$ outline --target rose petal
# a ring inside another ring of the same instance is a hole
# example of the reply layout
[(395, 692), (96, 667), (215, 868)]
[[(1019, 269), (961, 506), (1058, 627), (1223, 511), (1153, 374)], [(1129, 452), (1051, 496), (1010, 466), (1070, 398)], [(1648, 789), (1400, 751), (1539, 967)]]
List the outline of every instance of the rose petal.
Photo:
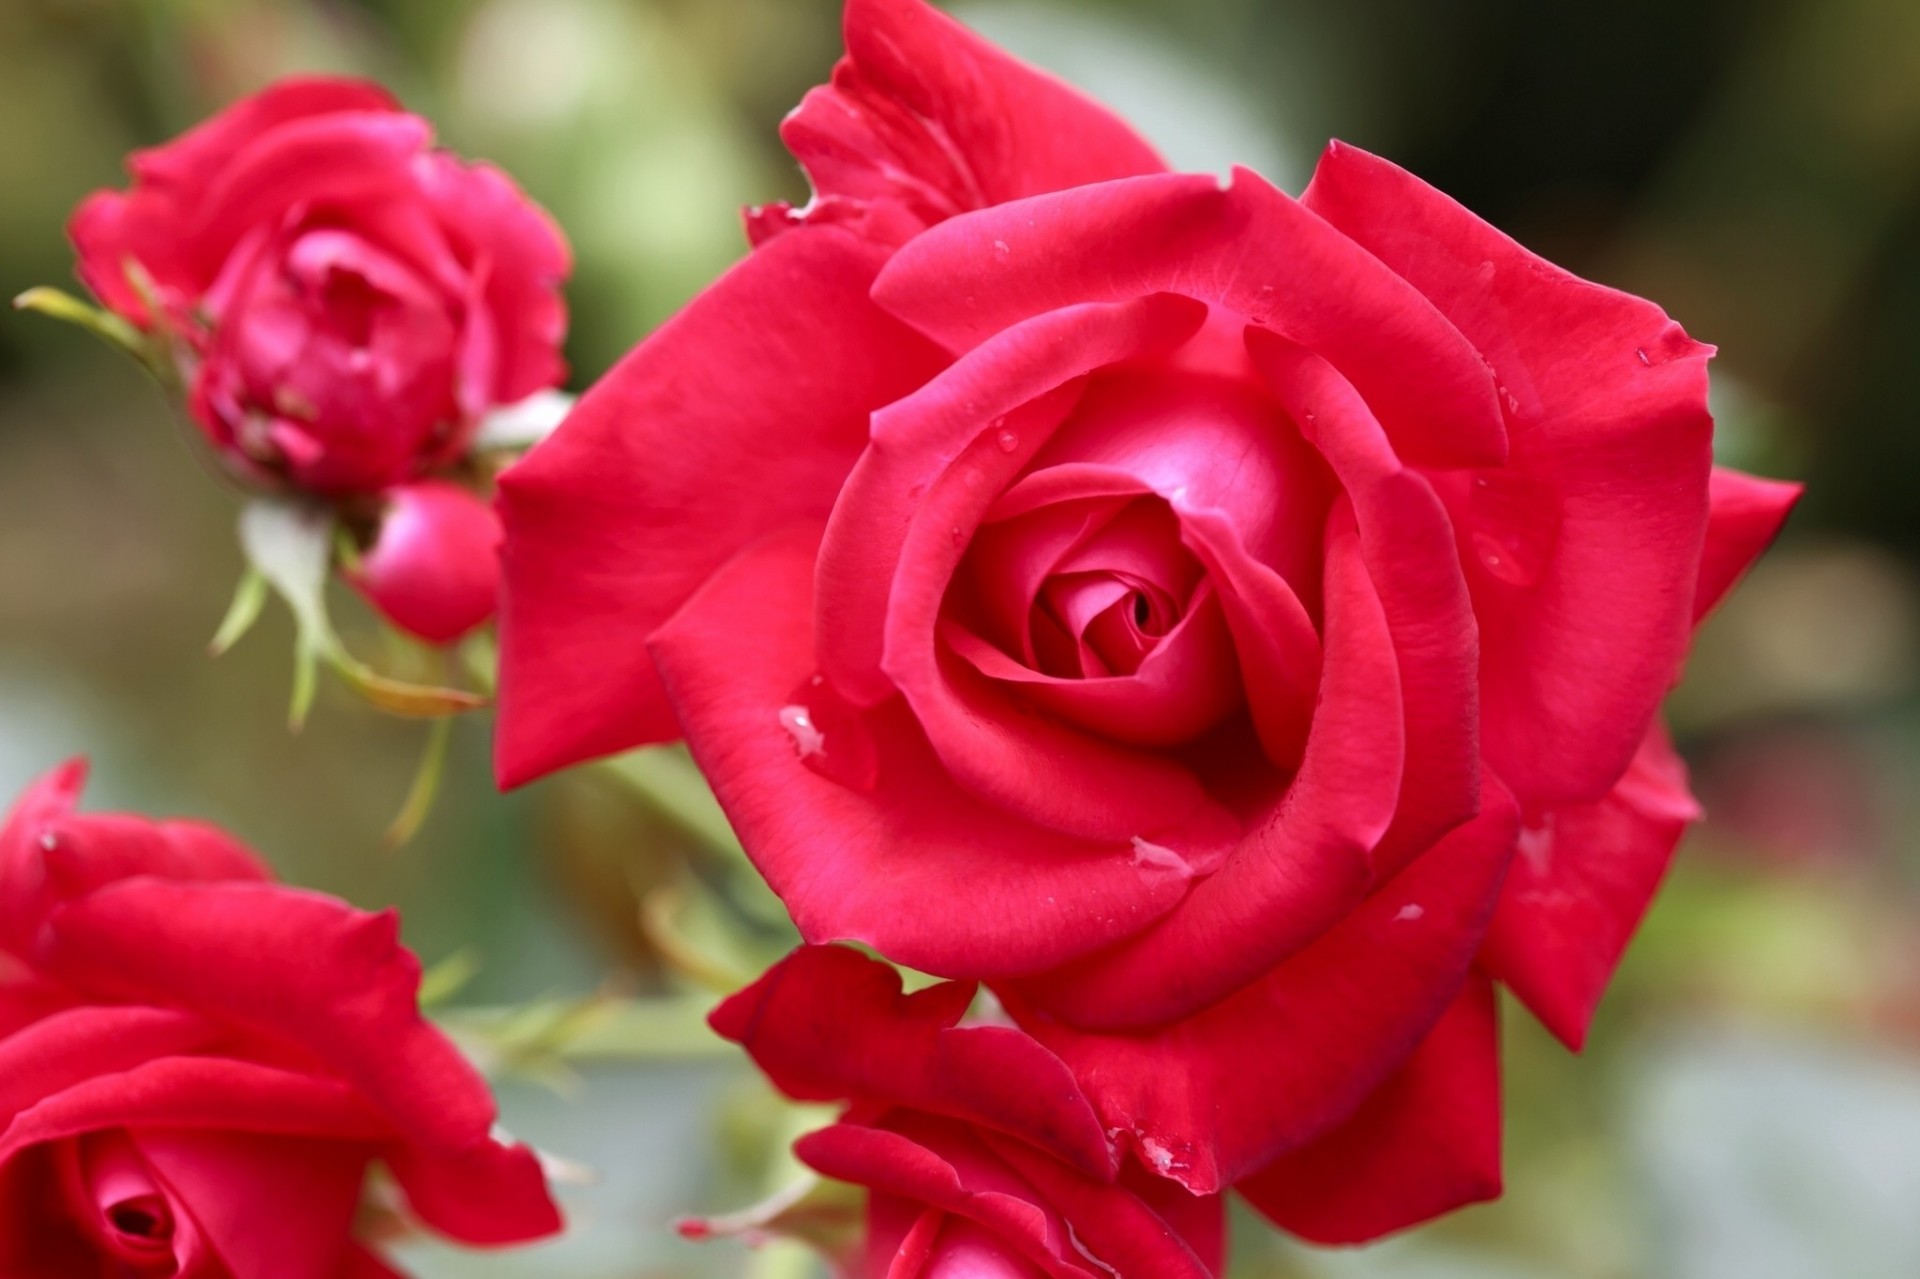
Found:
[(175, 1129), (143, 1129), (130, 1134), (134, 1147), (176, 1200), (186, 1206), (202, 1235), (223, 1262), (230, 1279), (335, 1279), (344, 1260), (370, 1149), (364, 1144), (306, 1140), (241, 1133)]
[(867, 438), (869, 411), (919, 384), (943, 361), (935, 351), (871, 305), (865, 296), (881, 255), (839, 232), (792, 237), (752, 255), (630, 354), (586, 396), (558, 431), (500, 479), (500, 508), (505, 527), (500, 721), (496, 762), (502, 784), (514, 785), (567, 764), (677, 734), (645, 641), (717, 569), (745, 545), (798, 518), (824, 518)]
[(1764, 479), (1718, 466), (1711, 471), (1709, 490), (1709, 519), (1694, 607), (1696, 624), (1714, 608), (1776, 536), (1802, 492), (1802, 485)]
[(1441, 841), (1319, 939), (1256, 983), (1187, 1019), (1126, 1034), (1089, 1032), (1049, 1018), (1013, 991), (995, 987), (1017, 1022), (1067, 1062), (1110, 1130), (1127, 1133), (1143, 1163), (1199, 1194), (1214, 1193), (1336, 1128), (1415, 1050), (1461, 990), (1492, 911), (1515, 838), (1516, 810), (1505, 792), (1490, 788), (1479, 816)]
[(1484, 753), (1526, 807), (1600, 799), (1627, 766), (1686, 650), (1706, 519), (1711, 426), (1705, 398), (1707, 347), (1693, 341), (1654, 304), (1576, 278), (1530, 253), (1440, 193), (1389, 163), (1336, 143), (1326, 153), (1303, 201), (1427, 295), (1487, 358), (1504, 387), (1514, 443), (1506, 467), (1463, 481), (1448, 491), (1481, 621)]
[(549, 1237), (562, 1229), (562, 1218), (550, 1195), (540, 1158), (532, 1148), (491, 1137), (457, 1149), (404, 1144), (385, 1147), (380, 1154), (399, 1184), (415, 1217), (444, 1236), (467, 1244), (486, 1246), (522, 1243)]
[(708, 1019), (719, 1034), (742, 1045), (781, 1090), (802, 1101), (848, 1100), (905, 1106), (989, 1127), (1013, 1135), (1097, 1177), (1111, 1178), (1118, 1164), (1096, 1117), (1062, 1062), (1015, 1029), (992, 1026), (955, 1028), (973, 993), (972, 985), (937, 986), (905, 996), (896, 970), (844, 947), (822, 946), (797, 949), (751, 986), (726, 1000)]
[[(1041, 1200), (1058, 1212), (1071, 1231), (1070, 1242), (1102, 1273), (1112, 1275), (1150, 1275), (1158, 1279), (1209, 1279), (1220, 1271), (1219, 1242), (1224, 1230), (1224, 1202), (1216, 1197), (1203, 1200), (1172, 1187), (1172, 1194), (1156, 1193), (1156, 1201), (1167, 1202), (1177, 1195), (1193, 1206), (1181, 1209), (1178, 1223), (1196, 1231), (1200, 1247), (1212, 1251), (1215, 1261), (1210, 1267), (1172, 1222), (1137, 1195), (1127, 1182), (1117, 1185), (1092, 1180), (1017, 1143), (981, 1133), (984, 1143), (1035, 1189)], [(1158, 1179), (1141, 1177), (1128, 1180), (1150, 1182)]]
[[(975, 976), (1042, 971), (1135, 932), (1169, 909), (1186, 889), (1182, 875), (1142, 872), (1130, 849), (1079, 842), (1017, 821), (956, 787), (898, 700), (865, 713), (845, 706), (846, 726), (812, 741), (783, 731), (782, 710), (805, 710), (800, 698), (833, 698), (831, 684), (814, 684), (814, 641), (805, 626), (767, 620), (813, 617), (812, 584), (817, 533), (797, 530), (751, 549), (720, 571), (654, 639), (651, 646), (695, 755), (746, 847), (809, 941), (858, 939), (920, 971)], [(865, 755), (880, 769), (862, 788), (830, 777), (835, 759)], [(966, 927), (955, 928), (949, 907), (967, 910)], [(832, 843), (833, 857), (819, 857), (822, 839)]]
[(1457, 556), (1447, 511), (1427, 481), (1401, 464), (1379, 423), (1349, 383), (1325, 361), (1267, 331), (1247, 331), (1248, 351), (1282, 404), (1332, 468), (1352, 504), (1367, 572), (1379, 595), (1397, 661), (1406, 732), (1406, 762), (1393, 825), (1370, 855), (1376, 874), (1388, 875), (1474, 813), (1478, 802), (1478, 625)]
[[(801, 1161), (826, 1176), (871, 1188), (877, 1192), (937, 1207), (950, 1215), (941, 1237), (958, 1225), (977, 1223), (990, 1243), (980, 1242), (976, 1255), (1005, 1249), (1054, 1279), (1095, 1279), (1102, 1273), (1084, 1262), (1071, 1241), (1070, 1225), (1039, 1199), (1033, 1188), (964, 1125), (908, 1112), (894, 1112), (883, 1129), (844, 1122), (802, 1137), (793, 1147)], [(933, 1275), (941, 1275), (941, 1242), (936, 1238), (930, 1257)], [(986, 1275), (1006, 1273), (988, 1268)]]
[(1410, 1060), (1341, 1126), (1238, 1183), (1237, 1188), (1260, 1212), (1291, 1233), (1319, 1244), (1356, 1244), (1407, 1228), (1463, 1206), (1497, 1197), (1501, 1189), (1501, 1124), (1497, 1013), (1491, 982), (1476, 975)]
[(260, 1033), (310, 1054), (389, 1116), (396, 1130), (411, 1142), (461, 1149), (483, 1139), (494, 1121), (494, 1105), (485, 1083), (442, 1034), (421, 1018), (417, 1006), (419, 962), (398, 943), (396, 917), (360, 913), (333, 899), (271, 884), (177, 884), (140, 878), (111, 885), (63, 907), (49, 921), (41, 955), (44, 971), (75, 986), (122, 1000), (165, 1004)]
[(835, 69), (831, 85), (812, 90), (782, 125), (781, 137), (810, 176), (816, 197), (807, 208), (796, 212), (779, 205), (752, 216), (756, 242), (798, 223), (821, 220), (850, 224), (882, 243), (900, 243), (921, 227), (958, 211), (1043, 192), (1164, 169), (1159, 157), (1125, 123), (1071, 87), (1017, 60), (921, 0), (849, 0), (843, 18), (848, 55)]
[(1325, 932), (1360, 901), (1372, 882), (1367, 856), (1393, 818), (1403, 741), (1396, 664), (1378, 598), (1365, 572), (1350, 510), (1342, 503), (1329, 523), (1326, 593), (1327, 663), (1304, 762), (1284, 799), (1258, 820), (1216, 874), (1200, 882), (1176, 911), (1129, 943), (1021, 985), (1023, 995), (1076, 1026), (1112, 1028), (1149, 1026), (1189, 1015), (1244, 986)]
[(1239, 169), (1227, 190), (1210, 177), (1177, 175), (1130, 178), (1022, 200), (953, 218), (914, 239), (893, 258), (874, 286), (880, 304), (954, 349), (966, 349), (1026, 318), (1069, 305), (1118, 301), (1167, 290), (1195, 297), (1265, 325), (1329, 360), (1363, 393), (1404, 458), (1425, 465), (1497, 464), (1506, 454), (1505, 429), (1492, 378), (1478, 352), (1422, 295), (1362, 247), (1254, 174)]
[(389, 1124), (346, 1084), (309, 1074), (216, 1057), (169, 1057), (152, 1059), (122, 1073), (94, 1077), (54, 1095), (18, 1114), (0, 1135), (0, 1164), (32, 1146), (105, 1128), (215, 1128), (225, 1131), (317, 1137), (345, 1141), (377, 1141), (390, 1132)]
[(221, 1035), (218, 1028), (193, 1015), (160, 1008), (87, 1006), (57, 1012), (0, 1039), (0, 1130), (16, 1115), (65, 1090), (95, 1078), (129, 1070), (155, 1058), (186, 1054), (209, 1046)]
[(1682, 834), (1701, 814), (1688, 789), (1685, 769), (1662, 728), (1656, 723), (1621, 781), (1602, 802), (1554, 809), (1528, 820), (1483, 953), (1483, 965), (1509, 988), (1549, 1030), (1575, 1051), (1582, 1045), (1590, 1020), (1618, 963), (1657, 890)]
[(220, 264), (182, 259), (177, 235), (201, 194), (234, 157), (266, 134), (291, 121), (339, 113), (393, 112), (398, 106), (384, 88), (367, 82), (323, 77), (290, 77), (238, 102), (165, 146), (134, 153), (128, 164), (139, 185), (131, 192), (97, 192), (81, 204), (67, 230), (78, 251), (81, 278), (109, 307), (138, 324), (149, 322), (145, 302), (125, 275), (127, 259), (138, 261), (161, 287), (189, 297), (206, 288)]

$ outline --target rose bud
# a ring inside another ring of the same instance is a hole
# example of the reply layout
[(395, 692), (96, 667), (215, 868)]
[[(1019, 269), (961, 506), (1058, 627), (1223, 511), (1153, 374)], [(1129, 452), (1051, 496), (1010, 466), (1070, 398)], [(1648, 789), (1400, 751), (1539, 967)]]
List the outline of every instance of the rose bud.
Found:
[(482, 1078), (417, 1009), (420, 964), (398, 941), (393, 913), (364, 914), (330, 898), (276, 884), (255, 854), (221, 831), (197, 823), (75, 813), (85, 767), (76, 761), (31, 786), (0, 830), (0, 1274), (245, 1279), (362, 1279), (395, 1273), (354, 1230), (369, 1167), (380, 1163), (393, 1176), (410, 1217), (447, 1238), (479, 1246), (525, 1242), (554, 1233), (561, 1223), (535, 1152), (494, 1137), (495, 1105)]
[[(497, 771), (511, 785), (579, 760), (684, 735), (754, 860), (810, 942), (855, 939), (920, 972), (988, 983), (1017, 1022), (1070, 1066), (1103, 1122), (1149, 1169), (1202, 1195), (1240, 1184), (1267, 1215), (1309, 1238), (1352, 1242), (1408, 1225), (1498, 1189), (1497, 1036), (1484, 979), (1502, 980), (1567, 1043), (1576, 1044), (1692, 810), (1656, 722), (1700, 615), (1767, 545), (1797, 489), (1713, 469), (1705, 347), (1650, 302), (1572, 277), (1386, 160), (1334, 143), (1299, 200), (1246, 170), (1218, 179), (1140, 170), (1150, 153), (1100, 108), (1008, 58), (918, 0), (850, 0), (847, 60), (788, 132), (816, 182), (815, 201), (613, 369), (543, 446), (503, 477), (502, 703)], [(1318, 1169), (1366, 1166), (1374, 1192), (1343, 1200)]]
[(428, 122), (404, 112), (382, 88), (358, 81), (295, 77), (234, 105), (167, 145), (134, 155), (132, 190), (95, 193), (80, 206), (70, 225), (83, 279), (112, 311), (176, 341), (193, 416), (234, 472), (250, 482), (328, 495), (366, 493), (419, 477), (459, 458), (488, 408), (511, 404), (560, 381), (565, 314), (558, 288), (570, 268), (567, 246), (551, 220), (496, 168), (468, 164), (432, 147)]
[(465, 489), (442, 480), (427, 480), (394, 487), (382, 495), (383, 506), (373, 542), (346, 575), (348, 582), (392, 623), (431, 643), (446, 644), (458, 639), (493, 616), (498, 588), (500, 523), (491, 506)]
[(743, 1045), (780, 1091), (800, 1101), (850, 1103), (837, 1124), (799, 1139), (794, 1152), (816, 1172), (870, 1188), (867, 1239), (847, 1270), (860, 1279), (958, 1274), (1024, 1279), (1042, 1275), (1065, 1279), (1137, 1274), (1163, 1279), (1211, 1279), (1222, 1272), (1224, 1219), (1220, 1199), (1197, 1197), (1120, 1159), (1064, 1063), (1010, 1026), (959, 1024), (975, 992), (971, 984), (946, 984), (903, 996), (899, 975), (885, 965), (841, 947), (802, 947), (717, 1009), (709, 1020), (721, 1035)]

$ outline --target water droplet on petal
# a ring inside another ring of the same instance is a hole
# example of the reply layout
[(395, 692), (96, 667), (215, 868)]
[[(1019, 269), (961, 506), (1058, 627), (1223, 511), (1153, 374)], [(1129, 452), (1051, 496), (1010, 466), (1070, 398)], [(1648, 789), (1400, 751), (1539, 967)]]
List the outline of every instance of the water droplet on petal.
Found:
[(997, 257), (1003, 260), (1010, 256), (1010, 247), (1005, 241), (996, 239), (993, 242), (994, 251)]
[(1636, 349), (1635, 353), (1640, 363), (1644, 366), (1651, 367), (1652, 361), (1644, 347)]
[(799, 757), (804, 760), (821, 753), (825, 746), (824, 736), (814, 724), (810, 713), (806, 707), (798, 705), (789, 705), (781, 708), (778, 717), (781, 725), (791, 737)]
[(1169, 871), (1185, 876), (1191, 876), (1193, 872), (1190, 864), (1175, 850), (1149, 841), (1136, 835), (1131, 839), (1134, 866), (1142, 868), (1163, 871)]
[(1010, 454), (1016, 452), (1019, 446), (1019, 437), (1013, 431), (1002, 428), (996, 434), (996, 445), (1004, 452)]
[(1271, 285), (1262, 285), (1256, 290), (1248, 312), (1249, 318), (1263, 323), (1272, 313), (1276, 296), (1276, 288)]
[(1393, 918), (1395, 922), (1416, 922), (1425, 916), (1425, 908), (1412, 902), (1401, 907)]
[(958, 526), (952, 526), (951, 533), (953, 544), (956, 550), (964, 549), (967, 543), (966, 533)]
[(1519, 854), (1537, 872), (1544, 874), (1550, 867), (1555, 839), (1554, 824), (1554, 815), (1548, 812), (1538, 822), (1522, 826), (1516, 846)]

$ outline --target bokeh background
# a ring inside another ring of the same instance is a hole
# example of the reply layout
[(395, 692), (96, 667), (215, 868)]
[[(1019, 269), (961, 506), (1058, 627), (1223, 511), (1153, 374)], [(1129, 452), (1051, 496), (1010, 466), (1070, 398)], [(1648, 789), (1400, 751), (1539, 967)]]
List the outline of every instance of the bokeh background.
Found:
[[(1532, 247), (1584, 275), (1653, 297), (1721, 354), (1714, 371), (1722, 460), (1810, 485), (1782, 543), (1705, 632), (1671, 713), (1707, 808), (1579, 1060), (1511, 1014), (1507, 1198), (1373, 1250), (1317, 1255), (1240, 1230), (1241, 1274), (1279, 1279), (1895, 1279), (1920, 1274), (1920, 718), (1914, 685), (1920, 654), (1920, 409), (1920, 7), (1911, 0), (1622, 0), (1602, 7), (1523, 0), (972, 0), (953, 9), (1006, 44), (1115, 103), (1184, 168), (1248, 163), (1295, 191), (1334, 135), (1397, 159)], [(562, 1001), (508, 1023), (510, 1043), (567, 1042), (571, 998), (698, 989), (662, 975), (675, 935), (640, 924), (639, 894), (719, 883), (740, 928), (780, 944), (723, 859), (694, 849), (701, 820), (662, 820), (605, 773), (581, 773), (502, 798), (488, 785), (486, 723), (462, 724), (444, 802), (411, 848), (381, 844), (424, 740), (419, 726), (380, 718), (330, 687), (304, 734), (285, 730), (290, 630), (277, 616), (218, 662), (204, 650), (241, 566), (232, 531), (237, 501), (202, 469), (157, 394), (126, 361), (50, 320), (0, 317), (0, 790), (81, 749), (96, 758), (96, 804), (200, 815), (232, 825), (296, 879), (370, 906), (397, 903), (423, 956), (478, 960), (461, 1005)], [(578, 250), (571, 361), (582, 386), (742, 251), (738, 206), (805, 193), (773, 130), (839, 50), (834, 0), (4, 0), (0, 14), (0, 294), (72, 279), (62, 220), (87, 190), (119, 182), (119, 161), (282, 72), (322, 67), (385, 81), (461, 151), (500, 162), (558, 216)], [(502, 1080), (509, 1127), (598, 1172), (568, 1194), (577, 1228), (550, 1249), (473, 1261), (419, 1246), (406, 1253), (423, 1275), (634, 1277), (774, 1273), (783, 1261), (671, 1235), (677, 1213), (739, 1206), (771, 1175), (754, 1154), (788, 1120), (677, 1012), (596, 1029), (567, 1068)], [(377, 656), (378, 637), (342, 603), (353, 643)], [(622, 1042), (660, 1050), (645, 1064), (619, 1060)]]

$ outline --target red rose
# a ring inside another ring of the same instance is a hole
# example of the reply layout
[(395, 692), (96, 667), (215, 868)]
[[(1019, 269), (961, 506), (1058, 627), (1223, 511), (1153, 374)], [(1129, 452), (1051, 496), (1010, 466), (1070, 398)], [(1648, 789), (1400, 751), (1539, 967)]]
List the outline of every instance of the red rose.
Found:
[(780, 1090), (798, 1100), (851, 1102), (838, 1124), (801, 1138), (794, 1149), (804, 1162), (826, 1176), (870, 1187), (867, 1246), (851, 1269), (864, 1279), (952, 1274), (1070, 1279), (1141, 1275), (1162, 1279), (1207, 1279), (1222, 1272), (1222, 1204), (1120, 1163), (1092, 1108), (1061, 1061), (1011, 1026), (958, 1025), (975, 993), (971, 983), (945, 984), (903, 996), (899, 976), (885, 965), (840, 947), (803, 947), (715, 1011), (710, 1022), (722, 1036), (742, 1044)]
[(557, 289), (569, 270), (569, 252), (556, 226), (504, 174), (433, 149), (428, 122), (404, 112), (380, 87), (350, 80), (289, 79), (235, 105), (167, 145), (134, 155), (132, 191), (95, 193), (77, 210), (70, 227), (84, 280), (109, 307), (135, 323), (178, 338), (194, 416), (232, 468), (246, 479), (331, 495), (372, 492), (419, 476), (460, 457), (485, 410), (520, 400), (560, 381), (565, 312)]
[(1702, 611), (1766, 545), (1796, 490), (1711, 469), (1704, 348), (1651, 303), (1568, 276), (1386, 161), (1334, 144), (1298, 202), (1259, 179), (1148, 174), (1112, 118), (991, 50), (916, 0), (851, 0), (848, 64), (798, 118), (853, 120), (805, 157), (819, 187), (811, 213), (760, 248), (627, 358), (501, 487), (506, 529), (500, 775), (509, 784), (584, 758), (684, 733), (755, 860), (810, 941), (857, 938), (911, 968), (991, 982), (1013, 1016), (1073, 1068), (1104, 1121), (1156, 1170), (1203, 1194), (1240, 1182), (1264, 1212), (1314, 1239), (1365, 1239), (1498, 1187), (1497, 1044), (1483, 969), (1575, 1042), (1687, 818), (1683, 780), (1656, 740), (1634, 767)]
[(383, 1162), (423, 1224), (464, 1243), (501, 1244), (540, 1238), (560, 1226), (535, 1154), (490, 1136), (496, 1110), (482, 1078), (416, 1010), (419, 964), (398, 942), (393, 914), (363, 915), (332, 899), (277, 885), (253, 853), (211, 826), (73, 812), (85, 771), (77, 761), (43, 778), (21, 798), (0, 833), (0, 1274), (193, 1276), (211, 1279), (362, 1279), (395, 1273), (351, 1234), (368, 1166)]

